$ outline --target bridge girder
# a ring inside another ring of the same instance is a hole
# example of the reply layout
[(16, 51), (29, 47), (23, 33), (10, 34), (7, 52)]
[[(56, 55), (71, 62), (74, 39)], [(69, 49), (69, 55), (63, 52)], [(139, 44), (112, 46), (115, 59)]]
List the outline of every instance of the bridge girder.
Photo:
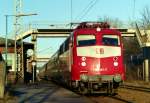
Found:
[[(17, 41), (18, 40), (24, 39), (30, 36), (31, 35), (35, 35), (40, 38), (42, 38), (47, 37), (45, 38), (50, 37), (56, 37), (54, 38), (59, 37), (68, 37), (73, 30), (74, 29), (31, 29), (29, 30), (24, 32), (19, 35), (17, 35), (16, 39), (17, 37)], [(123, 37), (131, 37), (135, 36), (136, 31), (133, 29), (118, 29), (122, 34)]]

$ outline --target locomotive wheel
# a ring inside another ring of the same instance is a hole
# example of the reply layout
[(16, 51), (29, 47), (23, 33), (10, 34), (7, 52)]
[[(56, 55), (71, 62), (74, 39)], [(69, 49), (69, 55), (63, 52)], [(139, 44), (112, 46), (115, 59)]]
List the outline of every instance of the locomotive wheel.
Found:
[(111, 95), (117, 95), (118, 89), (113, 89), (113, 94)]
[(80, 94), (84, 95), (87, 94), (88, 94), (88, 88), (84, 87), (85, 88), (81, 87), (79, 89)]
[(107, 95), (116, 95), (117, 93), (117, 89), (114, 89), (113, 84), (112, 83), (108, 83), (107, 90)]
[(111, 92), (110, 88), (107, 88), (107, 95), (110, 95), (111, 93)]
[(80, 94), (84, 95), (88, 93), (88, 89), (85, 85), (87, 84), (81, 83), (80, 82), (79, 90)]
[(112, 83), (109, 82), (107, 88), (107, 95), (112, 95), (113, 91), (113, 87)]

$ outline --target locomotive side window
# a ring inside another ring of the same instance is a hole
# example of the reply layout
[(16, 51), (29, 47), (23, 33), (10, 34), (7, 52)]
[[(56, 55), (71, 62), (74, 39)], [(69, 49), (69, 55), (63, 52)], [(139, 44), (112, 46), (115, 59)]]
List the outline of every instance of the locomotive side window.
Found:
[(119, 40), (120, 42), (119, 37), (118, 35), (103, 35), (102, 40), (102, 44), (105, 45), (117, 46), (121, 44), (120, 43)]
[(4, 60), (3, 59), (2, 55), (1, 54), (0, 52), (0, 61)]
[(77, 38), (77, 46), (82, 46), (95, 45), (96, 44), (96, 40), (94, 35), (78, 35)]

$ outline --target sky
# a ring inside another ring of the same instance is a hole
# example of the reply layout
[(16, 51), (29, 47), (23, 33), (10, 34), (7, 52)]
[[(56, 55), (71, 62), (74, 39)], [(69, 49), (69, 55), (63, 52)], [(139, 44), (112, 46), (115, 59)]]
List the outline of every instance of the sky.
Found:
[[(40, 24), (44, 24), (48, 25), (57, 23), (58, 24), (66, 24), (71, 22), (92, 21), (96, 21), (101, 17), (107, 16), (113, 18), (117, 18), (126, 23), (129, 21), (136, 20), (140, 19), (140, 14), (144, 8), (146, 6), (150, 7), (150, 0), (72, 0), (72, 10), (71, 7), (71, 0), (22, 0), (23, 2), (23, 8), (22, 10), (24, 14), (35, 13), (39, 14), (35, 16), (33, 16), (23, 17), (23, 23), (24, 25), (28, 25), (29, 23)], [(0, 0), (0, 36), (4, 36), (6, 27), (5, 15), (10, 15), (14, 14), (14, 1), (16, 0)], [(64, 39), (60, 38), (55, 39), (50, 38), (46, 40), (44, 39), (38, 39), (38, 52), (41, 53), (49, 55), (53, 54), (58, 48), (61, 43)], [(9, 16), (8, 19), (8, 27), (9, 37), (13, 37), (13, 27), (14, 17)], [(50, 45), (44, 45), (46, 44), (52, 44)], [(72, 14), (72, 18), (71, 20), (71, 16)]]
[[(134, 20), (140, 17), (140, 13), (146, 5), (150, 7), (150, 2), (149, 0), (72, 0), (72, 21), (76, 22), (85, 21), (94, 21), (101, 17), (107, 16), (115, 18), (118, 18), (123, 21), (127, 21), (130, 19), (132, 20), (134, 16)], [(71, 21), (71, 0), (22, 0), (23, 2), (23, 8), (22, 10), (24, 14), (35, 13), (39, 14), (35, 16), (23, 17), (24, 24), (27, 24), (31, 22), (46, 23), (44, 22), (55, 23), (67, 23)], [(3, 15), (10, 15), (14, 14), (14, 1), (17, 1), (15, 0), (0, 0), (0, 23), (0, 34), (3, 35), (5, 34), (5, 16)], [(13, 25), (14, 17), (9, 17), (9, 25), (10, 31), (12, 31)], [(85, 11), (90, 2), (93, 5), (90, 10)], [(96, 4), (95, 2), (93, 3), (92, 1), (96, 1)], [(134, 6), (134, 1), (135, 1), (135, 5)], [(85, 12), (85, 16), (84, 14)]]

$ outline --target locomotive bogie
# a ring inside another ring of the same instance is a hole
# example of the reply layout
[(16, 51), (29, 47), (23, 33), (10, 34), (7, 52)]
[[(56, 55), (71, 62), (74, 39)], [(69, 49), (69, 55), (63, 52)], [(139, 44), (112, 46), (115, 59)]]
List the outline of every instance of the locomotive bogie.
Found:
[(81, 94), (98, 93), (104, 93), (113, 94), (117, 89), (119, 85), (118, 83), (112, 81), (98, 82), (89, 82), (75, 81), (77, 82), (72, 82), (72, 87), (71, 85), (72, 89), (73, 90), (79, 91)]

